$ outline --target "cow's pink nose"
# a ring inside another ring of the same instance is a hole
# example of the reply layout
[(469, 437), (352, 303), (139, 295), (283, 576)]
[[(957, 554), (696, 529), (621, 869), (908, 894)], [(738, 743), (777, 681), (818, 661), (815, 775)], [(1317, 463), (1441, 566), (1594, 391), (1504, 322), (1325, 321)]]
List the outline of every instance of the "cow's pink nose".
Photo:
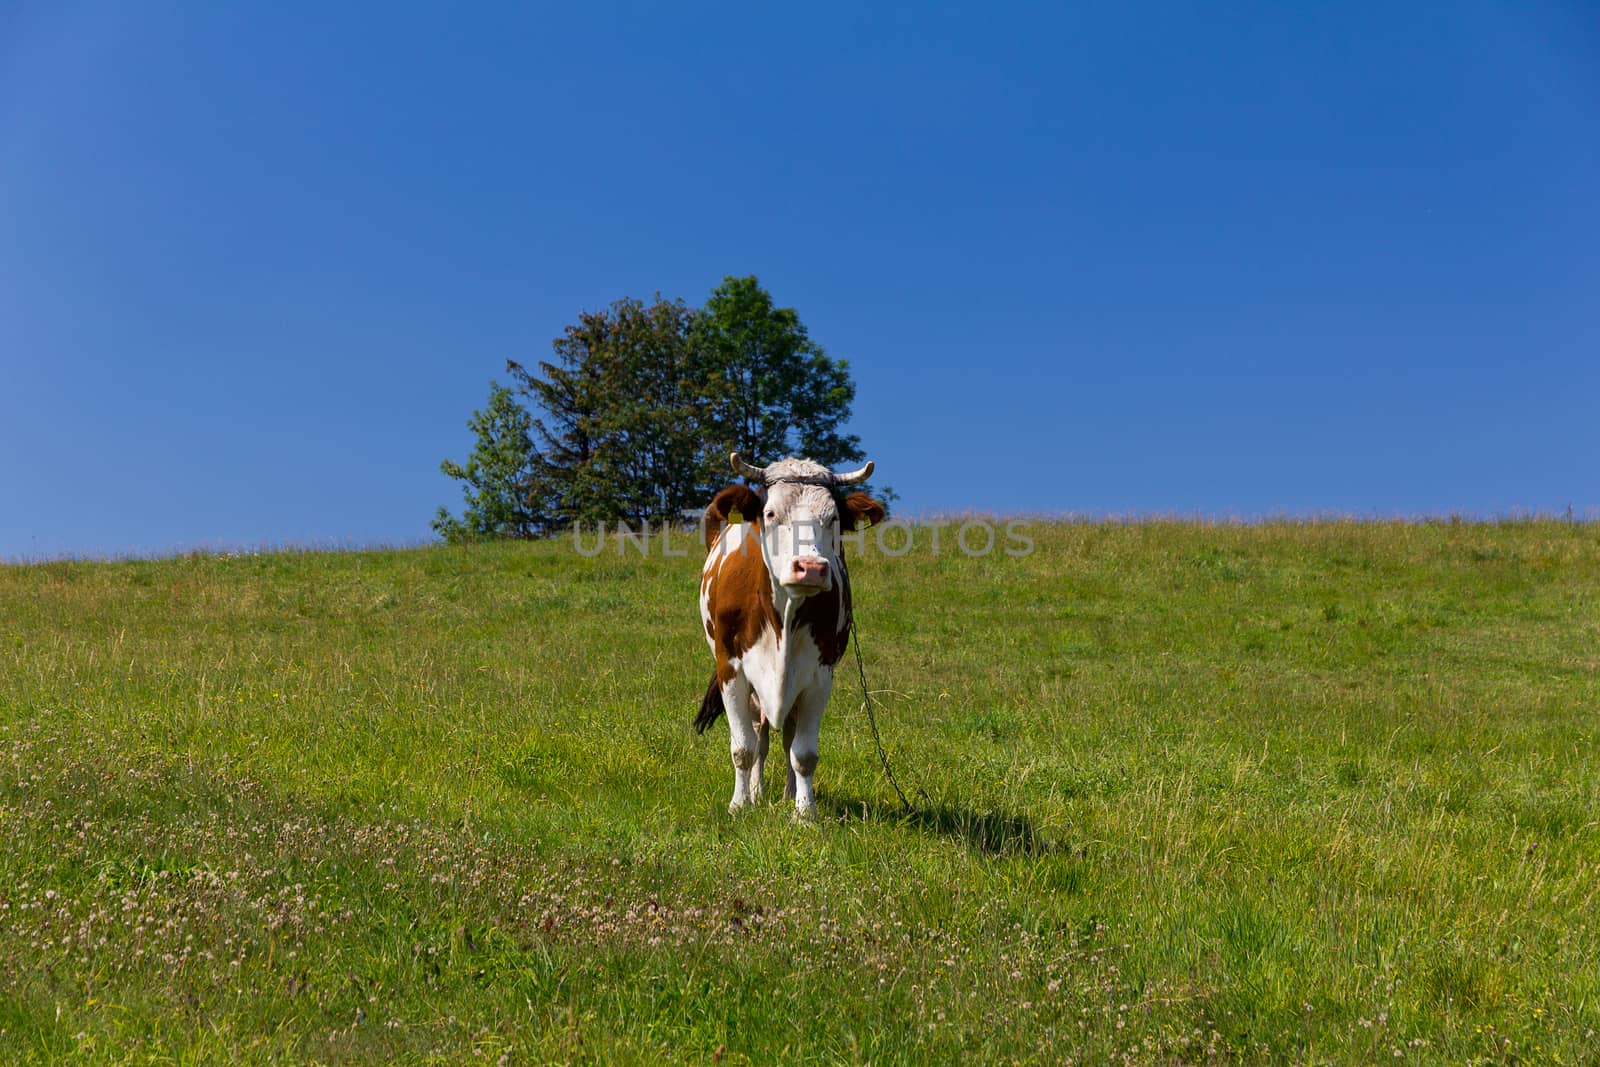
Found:
[(828, 580), (829, 568), (826, 560), (813, 557), (798, 557), (793, 560), (791, 571), (791, 581), (797, 584), (812, 585), (825, 585)]

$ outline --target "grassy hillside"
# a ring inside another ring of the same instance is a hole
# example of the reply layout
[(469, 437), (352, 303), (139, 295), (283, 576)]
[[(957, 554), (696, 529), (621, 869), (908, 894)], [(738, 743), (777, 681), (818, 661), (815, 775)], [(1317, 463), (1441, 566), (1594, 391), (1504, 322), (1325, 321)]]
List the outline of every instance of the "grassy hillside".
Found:
[(1212, 1057), (1329, 1062), (1595, 1062), (1600, 1056), (1600, 534), (1592, 527), (1542, 522), (1498, 525), (1035, 525), (1032, 557), (931, 555), (927, 538), (905, 559), (872, 554), (852, 565), (868, 667), (888, 748), (921, 806), (903, 818), (881, 777), (852, 674), (842, 675), (823, 731), (818, 826), (796, 825), (777, 802), (732, 819), (726, 726), (696, 738), (689, 725), (711, 667), (696, 615), (697, 558), (579, 558), (568, 543), (0, 568), (0, 1060), (429, 1060), (651, 1062), (1197, 1061)]

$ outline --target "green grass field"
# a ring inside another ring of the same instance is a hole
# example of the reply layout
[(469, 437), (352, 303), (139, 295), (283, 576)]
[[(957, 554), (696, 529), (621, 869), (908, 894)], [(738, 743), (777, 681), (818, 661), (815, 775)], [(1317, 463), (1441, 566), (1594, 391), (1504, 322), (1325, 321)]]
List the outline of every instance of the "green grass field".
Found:
[(1035, 524), (1030, 558), (929, 553), (857, 558), (851, 573), (885, 743), (919, 808), (904, 818), (881, 775), (849, 659), (823, 727), (817, 825), (796, 824), (777, 800), (732, 818), (726, 726), (698, 738), (689, 727), (711, 667), (696, 613), (698, 558), (580, 558), (568, 543), (0, 566), (0, 1061), (187, 1062), (1054, 1062), (1600, 1063), (1600, 536), (1594, 527), (1542, 521), (1500, 524)]

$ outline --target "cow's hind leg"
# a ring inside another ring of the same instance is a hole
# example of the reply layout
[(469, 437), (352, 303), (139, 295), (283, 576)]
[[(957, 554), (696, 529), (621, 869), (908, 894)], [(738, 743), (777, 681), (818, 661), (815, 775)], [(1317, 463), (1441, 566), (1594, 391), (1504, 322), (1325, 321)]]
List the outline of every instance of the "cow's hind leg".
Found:
[(797, 785), (795, 772), (790, 758), (794, 737), (797, 717), (792, 714), (783, 722), (782, 735), (786, 781), (783, 797), (786, 801), (795, 799)]
[(756, 729), (757, 739), (756, 756), (750, 782), (750, 795), (752, 802), (760, 801), (764, 794), (764, 780), (765, 766), (770, 744), (770, 724), (758, 710), (753, 710), (758, 722)]
[(735, 779), (733, 795), (729, 805), (730, 812), (735, 812), (752, 801), (752, 773), (756, 767), (759, 742), (752, 718), (751, 690), (748, 681), (739, 674), (723, 686), (723, 697), (730, 730), (730, 747)]

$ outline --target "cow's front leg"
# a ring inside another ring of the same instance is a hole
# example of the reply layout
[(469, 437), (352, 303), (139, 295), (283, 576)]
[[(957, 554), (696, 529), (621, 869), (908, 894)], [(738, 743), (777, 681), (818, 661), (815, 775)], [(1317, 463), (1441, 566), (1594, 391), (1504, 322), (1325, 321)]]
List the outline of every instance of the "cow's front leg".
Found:
[(811, 818), (815, 815), (813, 777), (818, 758), (818, 741), (823, 714), (831, 692), (832, 680), (831, 673), (826, 673), (800, 695), (793, 712), (794, 726), (793, 740), (789, 747), (789, 762), (794, 785), (795, 813), (797, 818)]
[(734, 788), (729, 810), (735, 812), (749, 804), (753, 798), (751, 781), (757, 758), (759, 743), (752, 719), (751, 690), (748, 681), (738, 674), (723, 686), (723, 700), (730, 731), (730, 745), (734, 774)]

